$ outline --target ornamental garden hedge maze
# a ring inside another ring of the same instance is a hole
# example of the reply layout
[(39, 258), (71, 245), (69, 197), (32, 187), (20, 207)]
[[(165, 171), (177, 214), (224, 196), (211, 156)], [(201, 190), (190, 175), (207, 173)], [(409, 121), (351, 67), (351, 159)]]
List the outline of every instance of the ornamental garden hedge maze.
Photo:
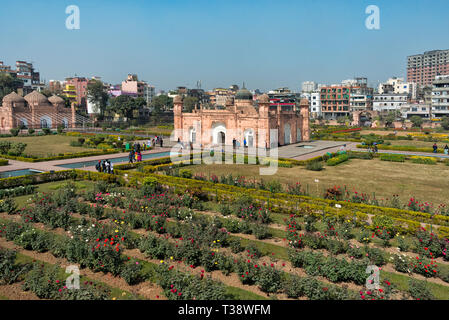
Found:
[[(28, 177), (1, 179), (0, 250), (0, 296), (9, 299), (23, 299), (22, 289), (33, 299), (91, 299), (193, 299), (197, 300), (252, 299), (371, 300), (406, 299), (449, 299), (448, 217), (440, 214), (370, 205), (364, 203), (314, 198), (303, 195), (293, 185), (291, 194), (275, 188), (267, 189), (227, 184), (217, 178), (216, 182), (160, 174), (155, 170), (123, 171), (132, 168), (127, 164), (117, 175), (71, 170)], [(79, 289), (68, 288), (66, 266), (79, 267), (81, 276)], [(380, 269), (379, 287), (367, 290), (367, 266), (376, 266)], [(165, 160), (153, 160), (144, 166), (170, 164)], [(46, 192), (39, 191), (46, 186), (53, 186)]]

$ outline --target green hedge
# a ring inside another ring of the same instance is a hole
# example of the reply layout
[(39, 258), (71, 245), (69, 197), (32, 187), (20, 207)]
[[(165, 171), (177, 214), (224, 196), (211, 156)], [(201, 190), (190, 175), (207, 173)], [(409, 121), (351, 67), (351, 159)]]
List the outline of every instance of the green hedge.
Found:
[(0, 166), (4, 166), (9, 164), (9, 161), (5, 159), (0, 159)]
[(406, 157), (405, 155), (397, 154), (381, 154), (380, 156), (380, 160), (384, 161), (399, 162), (405, 162)]
[(117, 153), (118, 151), (114, 149), (109, 149), (107, 150), (103, 150), (89, 151), (77, 153), (67, 153), (61, 156), (44, 157), (38, 158), (40, 157), (31, 157), (15, 156), (3, 155), (2, 153), (1, 157), (9, 159), (27, 162), (38, 162), (55, 160), (59, 160), (76, 158), (101, 155), (112, 154)]
[(414, 163), (423, 164), (427, 164), (434, 165), (437, 163), (437, 159), (432, 157), (425, 157), (417, 156), (413, 156), (409, 159)]
[(342, 154), (338, 156), (327, 160), (326, 164), (329, 166), (334, 166), (349, 160), (349, 156), (346, 154)]
[[(433, 148), (423, 148), (412, 146), (408, 146), (388, 145), (383, 145), (381, 144), (377, 146), (379, 150), (392, 150), (401, 151), (420, 152), (433, 153)], [(363, 145), (359, 144), (358, 146), (357, 144), (357, 148), (367, 149), (368, 147), (367, 145)], [(444, 153), (443, 149), (440, 148), (436, 151), (438, 151), (438, 153)]]

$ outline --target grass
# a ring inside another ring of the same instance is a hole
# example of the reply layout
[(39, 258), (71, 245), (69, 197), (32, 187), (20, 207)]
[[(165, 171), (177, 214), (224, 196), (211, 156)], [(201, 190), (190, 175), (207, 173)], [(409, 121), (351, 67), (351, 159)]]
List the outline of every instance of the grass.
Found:
[[(111, 290), (110, 295), (111, 299), (115, 297), (118, 300), (133, 300), (138, 299), (140, 300), (144, 298), (141, 296), (137, 296), (127, 291), (114, 287), (112, 287), (102, 282), (96, 280), (92, 280), (87, 277), (80, 275), (80, 283), (87, 281), (91, 281), (96, 284), (100, 285)], [(47, 267), (53, 266), (54, 265), (38, 260), (34, 259), (21, 253), (17, 253), (16, 263), (27, 264), (32, 264), (33, 262), (37, 262), (43, 264)], [(69, 275), (65, 273), (65, 269), (59, 267), (59, 277), (64, 278), (68, 277)], [(80, 272), (81, 274), (81, 269)]]
[(268, 300), (268, 299), (264, 297), (249, 291), (239, 288), (231, 286), (227, 286), (226, 289), (226, 294), (231, 295), (233, 300)]
[[(62, 186), (68, 182), (66, 181), (56, 181), (58, 182), (53, 182), (45, 183), (37, 185), (38, 187), (35, 192), (35, 193), (39, 192), (44, 193), (50, 193), (58, 189)], [(77, 190), (92, 190), (94, 185), (94, 182), (90, 181), (78, 181), (74, 182), (77, 187)], [(34, 194), (29, 194), (31, 195), (26, 195), (15, 197), (14, 198), (15, 201), (19, 208), (24, 207), (26, 203), (33, 195)]]
[[(279, 167), (276, 174), (271, 176), (259, 176), (259, 165), (227, 165), (223, 164), (195, 165), (189, 167), (193, 173), (202, 173), (207, 177), (212, 174), (219, 176), (231, 174), (244, 176), (250, 180), (255, 179), (267, 181), (272, 180), (277, 180), (283, 184), (300, 182), (304, 189), (312, 196), (322, 197), (326, 188), (336, 186), (345, 187), (350, 191), (356, 191), (365, 193), (371, 197), (375, 195), (377, 199), (384, 199), (391, 198), (393, 194), (398, 194), (403, 205), (411, 197), (417, 197), (420, 202), (426, 201), (438, 205), (442, 203), (447, 203), (446, 191), (449, 186), (449, 172), (443, 164), (433, 166), (410, 163), (397, 163), (382, 161), (378, 159), (368, 160), (353, 159), (334, 167), (325, 167), (325, 170), (317, 172), (307, 170), (303, 167), (298, 166), (291, 168), (285, 168)], [(320, 180), (317, 184), (314, 179)]]
[(77, 153), (85, 151), (92, 151), (92, 148), (80, 147), (76, 147), (70, 146), (70, 141), (77, 141), (78, 137), (74, 137), (59, 135), (47, 135), (43, 136), (15, 137), (4, 138), (0, 138), (0, 141), (10, 141), (15, 143), (20, 142), (28, 144), (25, 149), (24, 154), (32, 156), (44, 157), (46, 156), (57, 155), (60, 153)]
[[(398, 290), (404, 291), (408, 291), (409, 287), (409, 281), (411, 277), (401, 274), (384, 271), (382, 270), (380, 273), (380, 280), (387, 279), (395, 285)], [(430, 282), (426, 282), (427, 286), (436, 300), (449, 300), (449, 291), (447, 287), (442, 285)], [(418, 281), (423, 281), (422, 279)]]

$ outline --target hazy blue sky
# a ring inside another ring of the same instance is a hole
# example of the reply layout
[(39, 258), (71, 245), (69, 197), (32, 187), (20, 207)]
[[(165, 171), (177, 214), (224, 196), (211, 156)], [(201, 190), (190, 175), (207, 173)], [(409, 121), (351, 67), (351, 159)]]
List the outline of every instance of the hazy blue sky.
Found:
[[(248, 88), (266, 90), (283, 86), (298, 90), (302, 81), (311, 80), (321, 83), (335, 83), (357, 76), (366, 76), (372, 85), (391, 76), (405, 76), (406, 56), (434, 49), (449, 49), (449, 0), (368, 0), (274, 0), (193, 0), (189, 1), (115, 0), (102, 1), (90, 0), (23, 0), (19, 1), (2, 1), (0, 8), (0, 59), (9, 65), (14, 65), (16, 60), (31, 60), (45, 80), (56, 79), (61, 80), (69, 76), (101, 76), (106, 82), (119, 83), (130, 73), (137, 73), (140, 78), (154, 84), (158, 90), (184, 85), (194, 87), (198, 79), (206, 89), (245, 82)], [(380, 30), (365, 29), (365, 8), (372, 3), (380, 8)], [(68, 30), (65, 26), (67, 6), (73, 4), (80, 8), (80, 30)]]

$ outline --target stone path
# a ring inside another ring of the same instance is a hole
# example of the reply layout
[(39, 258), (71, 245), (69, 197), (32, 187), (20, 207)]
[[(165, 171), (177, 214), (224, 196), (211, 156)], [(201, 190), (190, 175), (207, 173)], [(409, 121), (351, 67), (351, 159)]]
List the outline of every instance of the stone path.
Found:
[[(9, 164), (6, 166), (0, 166), (0, 172), (11, 171), (16, 170), (31, 169), (41, 171), (49, 171), (53, 170), (56, 171), (67, 170), (67, 168), (61, 167), (57, 165), (65, 164), (82, 162), (89, 161), (95, 161), (107, 159), (111, 159), (123, 157), (128, 157), (128, 152), (125, 153), (120, 153), (103, 155), (69, 159), (38, 162), (33, 163), (14, 160), (9, 160)], [(158, 147), (154, 149), (142, 152), (142, 155), (165, 152), (169, 152), (170, 148), (163, 147), (163, 148)], [(95, 170), (94, 166), (90, 167), (86, 167), (81, 169), (90, 170)], [(113, 163), (116, 164), (122, 163), (126, 163), (129, 161), (127, 159), (122, 162)]]

